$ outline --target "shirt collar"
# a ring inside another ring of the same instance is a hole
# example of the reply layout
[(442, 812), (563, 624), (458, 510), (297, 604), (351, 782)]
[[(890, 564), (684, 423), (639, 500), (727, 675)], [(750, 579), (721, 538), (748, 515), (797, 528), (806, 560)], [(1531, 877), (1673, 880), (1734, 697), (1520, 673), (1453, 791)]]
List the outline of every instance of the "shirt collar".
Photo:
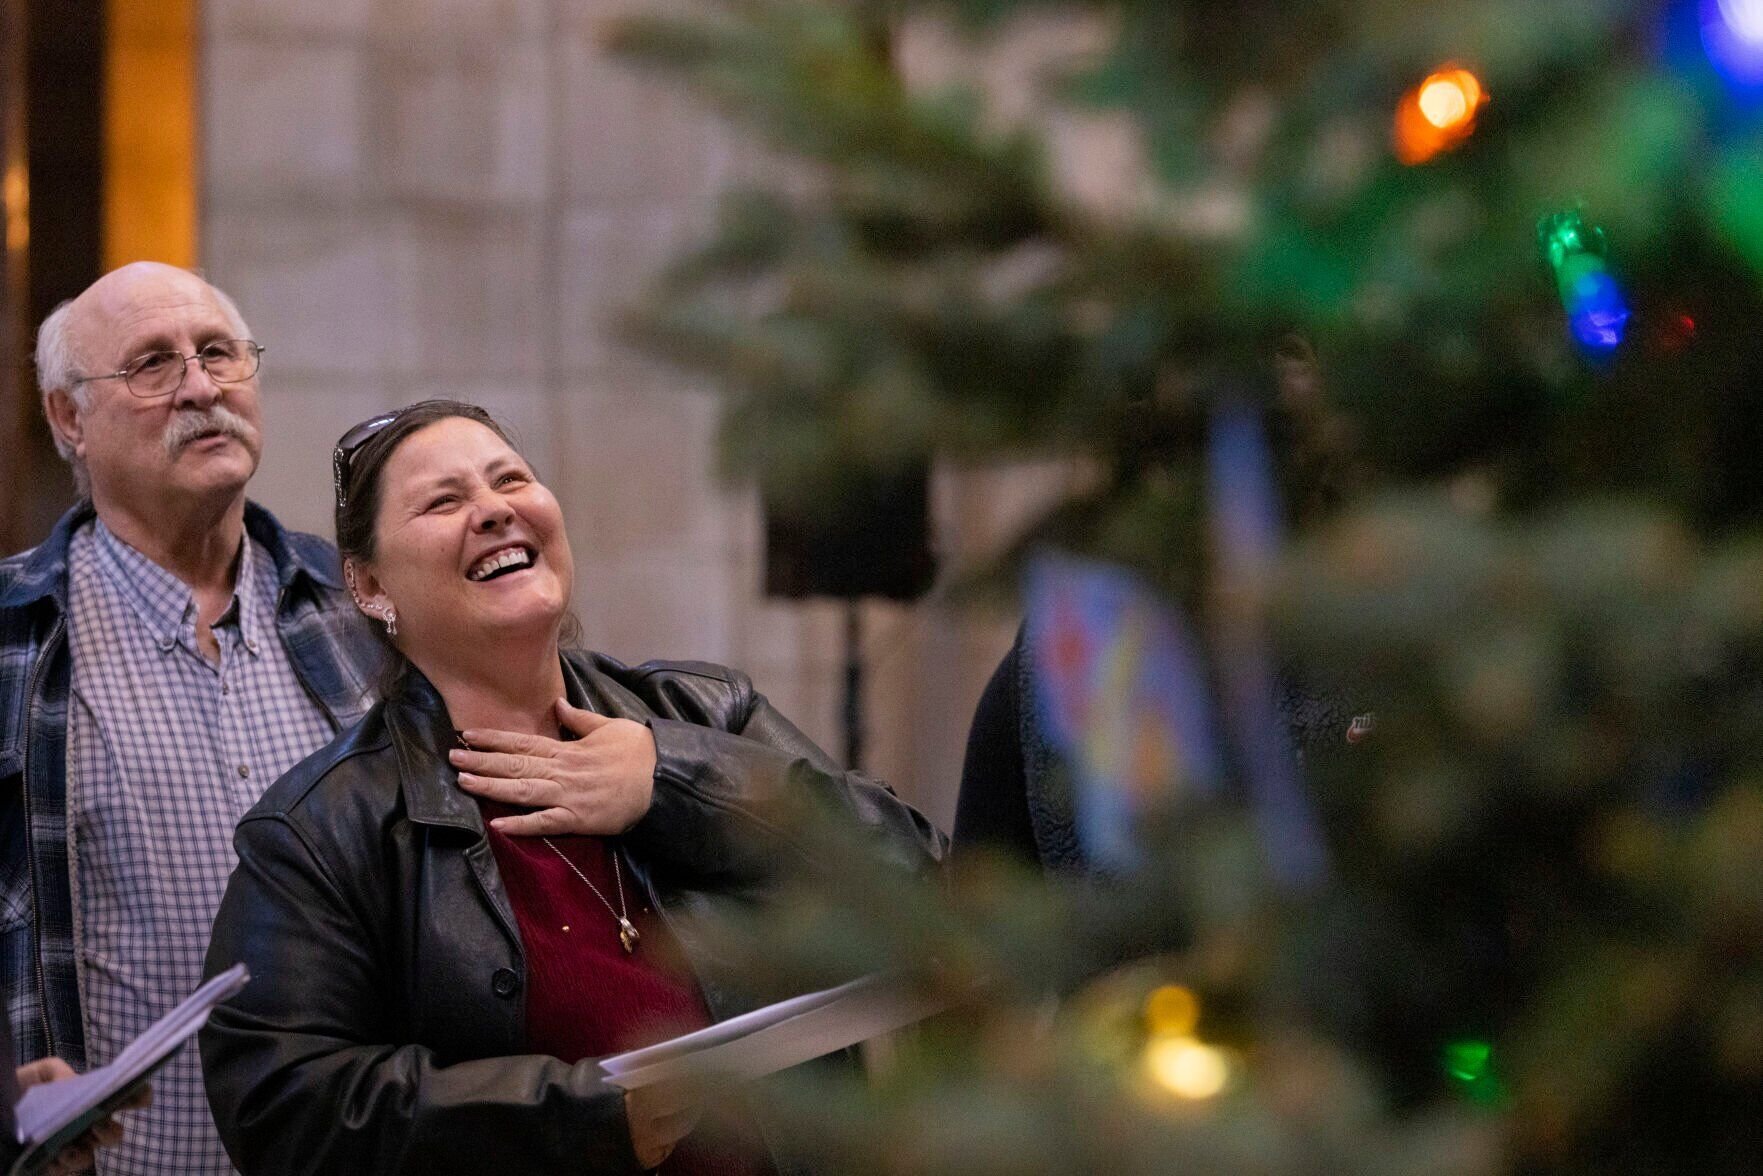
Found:
[(265, 594), (260, 591), (257, 583), (259, 559), (255, 544), (248, 533), (243, 536), (237, 575), (235, 579), (234, 601), (228, 611), (236, 610), (241, 644), (254, 657), (259, 655), (263, 612), (261, 606)]
[[(100, 519), (94, 518), (93, 523), (99, 567), (164, 651), (169, 651), (184, 637), (187, 626), (193, 643), (195, 616), (194, 591), (173, 574), (113, 534)], [(250, 591), (240, 591), (252, 566), (249, 539), (245, 539), (233, 601), (228, 610), (238, 609), (242, 637), (254, 643), (255, 610), (249, 604)]]

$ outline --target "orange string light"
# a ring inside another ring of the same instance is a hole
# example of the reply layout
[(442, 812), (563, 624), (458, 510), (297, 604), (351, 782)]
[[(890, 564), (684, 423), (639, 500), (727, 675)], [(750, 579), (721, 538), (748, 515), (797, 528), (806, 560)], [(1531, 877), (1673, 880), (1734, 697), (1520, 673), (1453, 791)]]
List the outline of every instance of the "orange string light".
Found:
[(1477, 113), (1488, 97), (1478, 78), (1469, 70), (1453, 66), (1444, 66), (1425, 78), (1420, 85), (1406, 94), (1398, 106), (1395, 118), (1393, 144), (1398, 159), (1405, 164), (1418, 165), (1459, 144), (1473, 132)]

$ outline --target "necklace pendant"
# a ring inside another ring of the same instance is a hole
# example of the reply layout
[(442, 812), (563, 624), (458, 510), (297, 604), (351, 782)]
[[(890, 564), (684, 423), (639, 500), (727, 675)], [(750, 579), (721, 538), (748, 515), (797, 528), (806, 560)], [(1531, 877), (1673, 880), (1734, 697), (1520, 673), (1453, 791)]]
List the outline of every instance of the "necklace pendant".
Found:
[(640, 934), (633, 924), (626, 918), (620, 917), (619, 922), (620, 926), (619, 937), (622, 945), (627, 954), (633, 953), (636, 945), (640, 940)]

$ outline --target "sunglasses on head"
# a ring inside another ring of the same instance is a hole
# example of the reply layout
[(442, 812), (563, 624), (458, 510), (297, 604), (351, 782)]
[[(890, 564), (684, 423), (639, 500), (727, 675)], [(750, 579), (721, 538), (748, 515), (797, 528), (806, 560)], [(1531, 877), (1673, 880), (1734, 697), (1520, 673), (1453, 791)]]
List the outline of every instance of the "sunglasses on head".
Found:
[(377, 415), (354, 426), (344, 433), (334, 447), (332, 458), (336, 507), (341, 510), (346, 504), (345, 484), (355, 452), (373, 436), (399, 418), (406, 409), (399, 409), (394, 411)]

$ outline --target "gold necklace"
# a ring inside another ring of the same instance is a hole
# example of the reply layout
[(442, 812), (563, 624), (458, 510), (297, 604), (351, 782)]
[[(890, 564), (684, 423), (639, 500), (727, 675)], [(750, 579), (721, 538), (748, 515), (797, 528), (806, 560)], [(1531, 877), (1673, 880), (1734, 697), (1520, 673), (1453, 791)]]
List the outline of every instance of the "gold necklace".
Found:
[(547, 837), (540, 837), (542, 841), (562, 860), (602, 903), (618, 922), (620, 942), (627, 954), (633, 953), (636, 945), (640, 940), (640, 933), (627, 917), (628, 911), (622, 889), (622, 877), (616, 850), (609, 850), (612, 858), (619, 899), (619, 908), (615, 909), (595, 884)]
[[(606, 907), (618, 923), (620, 942), (627, 954), (633, 953), (641, 934), (628, 918), (628, 910), (622, 888), (622, 875), (616, 849), (610, 849), (619, 899), (619, 908), (615, 909), (600, 890), (582, 872), (549, 838), (541, 836), (540, 840), (551, 849)], [(456, 729), (453, 733), (456, 744), (463, 749), (471, 750), (470, 745)], [(569, 930), (566, 924), (563, 929)]]

